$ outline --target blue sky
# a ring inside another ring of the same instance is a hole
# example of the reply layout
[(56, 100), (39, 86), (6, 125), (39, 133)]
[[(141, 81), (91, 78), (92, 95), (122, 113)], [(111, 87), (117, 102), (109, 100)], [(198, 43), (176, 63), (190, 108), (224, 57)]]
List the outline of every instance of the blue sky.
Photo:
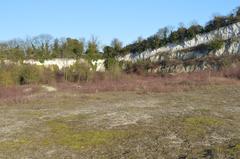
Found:
[(69, 37), (89, 39), (92, 35), (97, 36), (101, 44), (109, 44), (112, 39), (117, 37), (126, 44), (136, 40), (138, 36), (147, 37), (155, 33), (159, 28), (170, 25), (177, 27), (180, 22), (187, 24), (194, 20), (201, 24), (205, 24), (209, 20), (210, 20), (213, 14), (225, 15), (229, 13), (238, 6), (240, 6), (239, 0), (0, 0), (0, 17), (1, 21), (0, 26), (0, 40), (8, 40), (14, 38), (24, 38), (27, 36), (32, 36), (42, 34), (50, 34), (55, 37)]

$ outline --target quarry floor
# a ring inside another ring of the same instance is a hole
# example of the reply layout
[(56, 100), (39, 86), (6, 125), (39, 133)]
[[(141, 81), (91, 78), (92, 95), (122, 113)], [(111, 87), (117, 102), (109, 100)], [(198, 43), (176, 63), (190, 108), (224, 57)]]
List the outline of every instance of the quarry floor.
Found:
[(2, 101), (0, 105), (0, 159), (78, 159), (95, 158), (99, 159), (112, 158), (130, 158), (137, 159), (141, 158), (156, 159), (213, 158), (240, 158), (240, 85), (212, 85), (199, 89), (183, 92), (161, 93), (135, 92), (116, 92), (94, 93), (89, 94), (83, 93), (63, 92), (42, 90), (31, 95), (20, 101)]

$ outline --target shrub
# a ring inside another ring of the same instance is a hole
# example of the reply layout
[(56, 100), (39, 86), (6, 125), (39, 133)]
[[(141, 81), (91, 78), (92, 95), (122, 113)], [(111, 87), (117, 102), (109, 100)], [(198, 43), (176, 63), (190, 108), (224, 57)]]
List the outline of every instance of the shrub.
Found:
[(125, 71), (128, 73), (135, 73), (139, 75), (143, 75), (149, 72), (148, 71), (148, 70), (154, 68), (154, 66), (155, 64), (149, 60), (140, 60), (135, 63), (131, 63), (131, 62), (126, 63), (126, 66)]
[(105, 68), (108, 70), (109, 70), (117, 63), (119, 62), (114, 58), (107, 58), (104, 63)]
[(65, 81), (66, 80), (73, 82), (87, 81), (91, 79), (94, 72), (92, 69), (91, 65), (87, 63), (82, 63), (78, 62), (73, 65), (69, 67), (64, 69), (64, 71), (60, 71), (57, 66), (52, 66), (48, 68), (46, 68), (42, 66), (33, 65), (19, 64), (9, 64), (11, 65), (1, 64), (0, 67), (0, 85), (3, 86), (19, 85), (32, 84), (47, 84), (54, 83), (57, 81), (63, 81), (63, 77), (65, 77)]
[(16, 84), (16, 80), (13, 79), (12, 73), (4, 70), (1, 70), (0, 73), (0, 85), (4, 86), (8, 86)]
[(31, 65), (21, 64), (14, 64), (8, 65), (2, 64), (0, 68), (0, 85), (3, 86), (21, 85), (28, 84), (37, 84), (41, 83), (46, 84), (52, 83), (56, 81), (56, 71), (55, 71), (50, 68), (46, 68), (42, 66)]
[(114, 63), (116, 64), (112, 65), (110, 69), (109, 70), (109, 71), (111, 78), (116, 80), (117, 79), (121, 76), (122, 70), (118, 63)]
[(43, 68), (38, 66), (32, 65), (21, 65), (20, 69), (19, 82), (21, 85), (26, 84), (35, 84), (40, 83), (41, 79), (41, 74), (43, 70)]
[(221, 38), (216, 38), (218, 39), (215, 39), (208, 44), (208, 46), (209, 50), (213, 50), (214, 51), (218, 50), (222, 48), (224, 44), (224, 40), (220, 39)]
[(20, 69), (15, 65), (9, 65), (1, 64), (0, 69), (0, 85), (4, 86), (8, 86), (18, 84), (19, 82), (19, 71)]
[(118, 78), (121, 74), (122, 68), (121, 70), (120, 63), (114, 58), (108, 58), (107, 60), (106, 58), (104, 65), (105, 63), (105, 67), (110, 75), (111, 78), (114, 79), (118, 79)]
[(64, 73), (65, 75), (65, 80), (72, 82), (76, 82), (85, 81), (91, 80), (90, 79), (93, 73), (92, 67), (89, 65), (91, 64), (80, 62), (79, 61), (77, 62), (73, 65), (65, 69)]
[(40, 79), (39, 83), (45, 84), (49, 84), (54, 83), (56, 82), (57, 76), (56, 77), (58, 70), (53, 70), (50, 68), (42, 68), (40, 72)]

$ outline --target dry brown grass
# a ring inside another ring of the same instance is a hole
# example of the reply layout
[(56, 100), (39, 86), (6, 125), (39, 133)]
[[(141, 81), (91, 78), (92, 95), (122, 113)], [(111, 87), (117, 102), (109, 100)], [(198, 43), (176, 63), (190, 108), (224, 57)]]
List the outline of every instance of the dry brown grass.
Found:
[(0, 87), (0, 103), (5, 102), (9, 103), (10, 102), (14, 103), (18, 103), (25, 99), (25, 97), (27, 97), (33, 94), (34, 94), (40, 90), (39, 86), (33, 85), (26, 85), (22, 86), (16, 86), (4, 87)]
[[(93, 81), (86, 82), (74, 83), (63, 81), (54, 84), (57, 89), (62, 92), (67, 91), (81, 93), (95, 93), (100, 92), (123, 91), (137, 91), (138, 93), (157, 92), (163, 93), (166, 92), (176, 92), (187, 91), (210, 85), (230, 84), (239, 84), (240, 71), (240, 67), (234, 67), (217, 72), (209, 71), (202, 71), (190, 73), (185, 73), (174, 75), (167, 75), (163, 76), (154, 74), (147, 75), (125, 74), (123, 73), (117, 77), (113, 77), (109, 74), (105, 73), (96, 75)], [(41, 87), (37, 85), (25, 85), (21, 86), (0, 87), (0, 101), (11, 101), (15, 102), (23, 99), (33, 94), (40, 93)]]
[(223, 75), (228, 78), (231, 78), (240, 79), (240, 64), (236, 64), (238, 65), (235, 65), (227, 69), (223, 70)]
[(77, 84), (67, 83), (59, 83), (58, 86), (60, 90), (69, 90), (87, 93), (92, 93), (110, 91), (136, 91), (144, 93), (145, 92), (165, 92), (180, 91), (184, 91), (191, 90), (203, 86), (215, 84), (235, 84), (239, 82), (238, 80), (228, 78), (224, 77), (222, 72), (200, 71), (202, 72), (186, 73), (175, 75), (167, 75), (163, 77), (159, 75), (145, 75), (147, 76), (132, 74), (123, 74), (116, 79), (106, 78), (100, 80), (96, 80), (89, 82), (85, 82)]

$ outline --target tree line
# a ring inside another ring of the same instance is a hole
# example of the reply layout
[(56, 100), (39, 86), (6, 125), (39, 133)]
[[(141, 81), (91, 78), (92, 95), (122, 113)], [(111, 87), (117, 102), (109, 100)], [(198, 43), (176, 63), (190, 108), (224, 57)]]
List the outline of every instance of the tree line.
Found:
[(21, 39), (16, 39), (5, 42), (0, 43), (0, 58), (3, 59), (20, 60), (27, 59), (31, 59), (42, 60), (54, 58), (77, 58), (75, 59), (83, 58), (96, 59), (101, 58), (101, 55), (99, 50), (99, 46), (97, 38), (93, 37), (86, 43), (84, 39), (64, 38), (59, 39), (55, 39), (50, 35), (45, 34), (30, 38), (26, 38), (25, 40)]
[(50, 35), (45, 35), (45, 34), (30, 38), (22, 39), (16, 39), (5, 42), (0, 42), (0, 59), (9, 59), (17, 61), (25, 59), (31, 59), (42, 60), (54, 58), (85, 58), (90, 60), (94, 60), (102, 58), (106, 59), (106, 66), (111, 65), (115, 63), (114, 59), (118, 56), (124, 55), (128, 53), (140, 53), (146, 50), (152, 50), (163, 46), (169, 43), (180, 43), (186, 40), (191, 39), (198, 34), (206, 33), (219, 28), (227, 26), (240, 21), (240, 6), (236, 10), (227, 16), (216, 16), (211, 20), (204, 26), (194, 23), (188, 28), (181, 24), (177, 30), (174, 30), (173, 27), (166, 27), (159, 29), (159, 31), (152, 36), (145, 39), (139, 38), (131, 44), (124, 46), (120, 40), (114, 39), (109, 46), (105, 46), (102, 50), (96, 37), (92, 37), (87, 43), (84, 39), (64, 38), (59, 39), (55, 39)]
[(214, 16), (212, 20), (211, 20), (204, 26), (199, 25), (195, 22), (189, 27), (188, 28), (184, 26), (181, 22), (178, 29), (174, 31), (173, 27), (169, 26), (169, 27), (160, 28), (158, 32), (151, 36), (145, 39), (139, 38), (133, 43), (124, 47), (122, 53), (129, 53), (127, 52), (136, 53), (140, 53), (146, 50), (152, 50), (163, 46), (167, 44), (168, 43), (180, 43), (186, 40), (189, 40), (195, 37), (197, 34), (201, 34), (209, 32), (217, 29), (223, 27), (239, 22), (240, 22), (240, 6), (236, 9), (230, 14), (226, 16)]

